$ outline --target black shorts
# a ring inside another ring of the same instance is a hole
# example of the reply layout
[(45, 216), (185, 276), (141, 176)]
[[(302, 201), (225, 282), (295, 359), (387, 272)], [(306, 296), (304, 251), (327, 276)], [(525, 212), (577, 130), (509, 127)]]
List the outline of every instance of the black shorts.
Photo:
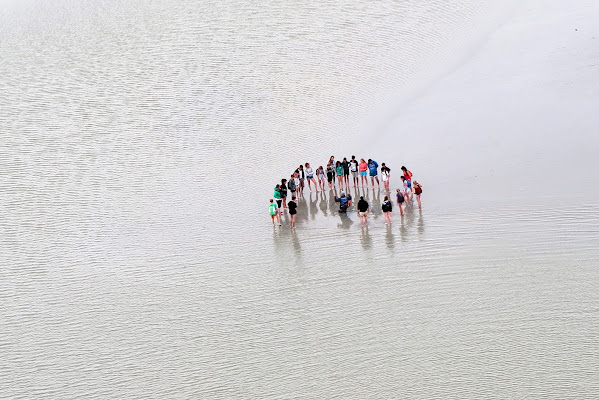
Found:
[(282, 199), (277, 199), (276, 202), (278, 206), (278, 208), (281, 208), (282, 203)]
[(291, 215), (296, 215), (297, 213), (297, 211), (295, 210), (290, 210), (289, 213)]
[(329, 173), (328, 171), (327, 176), (328, 182), (330, 183), (332, 182), (334, 178), (334, 174), (333, 173)]
[(349, 168), (348, 170), (344, 170), (344, 176), (349, 176), (350, 172), (349, 173)]

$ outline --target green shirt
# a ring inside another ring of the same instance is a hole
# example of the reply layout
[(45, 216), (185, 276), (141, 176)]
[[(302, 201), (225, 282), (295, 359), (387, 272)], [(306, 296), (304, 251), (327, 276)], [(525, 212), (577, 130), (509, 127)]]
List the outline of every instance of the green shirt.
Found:
[(269, 207), (269, 211), (271, 216), (273, 216), (277, 214), (277, 205), (275, 203), (271, 203)]

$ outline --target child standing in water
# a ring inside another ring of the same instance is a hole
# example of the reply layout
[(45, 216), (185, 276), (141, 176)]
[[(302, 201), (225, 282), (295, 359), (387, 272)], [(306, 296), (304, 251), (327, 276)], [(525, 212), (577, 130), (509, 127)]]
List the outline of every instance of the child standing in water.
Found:
[(325, 189), (326, 175), (324, 171), (323, 166), (319, 166), (316, 171), (317, 176), (320, 188), (320, 189), (323, 193)]
[(422, 186), (416, 181), (414, 181), (414, 194), (415, 194), (418, 205), (418, 208), (421, 209), (421, 202)]
[(311, 185), (311, 181), (314, 185), (314, 189), (318, 192), (318, 188), (316, 180), (314, 177), (314, 172), (313, 168), (311, 168), (309, 163), (305, 163), (305, 167), (306, 177), (310, 191), (312, 191)]
[(354, 188), (359, 186), (359, 178), (358, 163), (355, 157), (352, 154), (352, 158), (349, 163), (350, 169), (351, 174), (353, 179), (353, 184)]
[(400, 215), (403, 216), (404, 214), (403, 209), (404, 197), (402, 193), (399, 188), (397, 189), (396, 190), (396, 197), (398, 206), (400, 211)]
[(367, 218), (369, 206), (368, 202), (365, 200), (363, 196), (360, 196), (360, 199), (357, 205), (359, 217), (360, 217), (360, 222), (362, 226), (365, 222), (367, 225), (368, 221)]
[(273, 225), (274, 228), (275, 224), (275, 216), (276, 218), (279, 226), (281, 226), (279, 214), (279, 211), (277, 207), (276, 203), (274, 203), (273, 199), (270, 199), (269, 211)]
[(364, 189), (364, 183), (366, 183), (366, 188), (368, 188), (367, 173), (368, 165), (364, 159), (363, 158), (360, 160), (359, 167), (359, 171), (361, 179), (361, 185)]
[(343, 167), (341, 163), (342, 162), (337, 161), (336, 164), (336, 168), (335, 168), (340, 190), (343, 190)]
[(386, 193), (389, 193), (390, 172), (390, 169), (384, 164), (386, 163), (382, 163), (381, 166), (381, 176), (384, 186)]
[(385, 196), (382, 205), (382, 210), (385, 215), (385, 224), (391, 224), (392, 203), (389, 200), (388, 196)]
[(402, 166), (401, 169), (403, 172), (404, 177), (405, 177), (408, 182), (408, 186), (412, 192), (412, 179), (413, 175), (411, 171), (407, 170), (408, 169), (404, 166)]
[(409, 202), (410, 199), (411, 187), (408, 183), (408, 181), (405, 176), (402, 175), (401, 177), (402, 183), (402, 190), (404, 194), (405, 200), (405, 201)]
[(303, 191), (305, 184), (305, 173), (303, 165), (300, 165), (296, 171), (298, 174), (299, 178), (298, 195), (303, 195)]
[(349, 188), (349, 173), (350, 169), (349, 168), (349, 164), (346, 158), (344, 157), (342, 162), (341, 163), (341, 164), (343, 168), (344, 176), (343, 174), (344, 183), (346, 188)]
[(369, 159), (368, 162), (368, 166), (370, 174), (372, 186), (373, 190), (374, 188), (374, 181), (376, 180), (378, 188), (380, 189), (380, 182), (377, 175), (378, 175), (378, 164), (375, 160)]
[(328, 164), (327, 165), (327, 179), (329, 184), (329, 188), (330, 190), (333, 189), (334, 185), (334, 180), (335, 170), (334, 166), (330, 163)]
[(288, 205), (289, 209), (290, 221), (290, 227), (291, 229), (295, 229), (296, 225), (297, 203), (295, 201), (296, 199), (294, 195)]
[(291, 193), (292, 198), (294, 195), (295, 197), (296, 190), (297, 188), (295, 180), (295, 174), (291, 174), (290, 179), (288, 182), (288, 188)]
[(283, 209), (286, 209), (287, 207), (287, 199), (286, 201), (287, 195), (287, 186), (286, 184), (287, 180), (283, 178), (282, 180), (281, 178), (280, 193), (281, 193)]
[(278, 208), (281, 214), (283, 213), (282, 210), (282, 198), (280, 184), (277, 184), (274, 190), (273, 196), (276, 202)]

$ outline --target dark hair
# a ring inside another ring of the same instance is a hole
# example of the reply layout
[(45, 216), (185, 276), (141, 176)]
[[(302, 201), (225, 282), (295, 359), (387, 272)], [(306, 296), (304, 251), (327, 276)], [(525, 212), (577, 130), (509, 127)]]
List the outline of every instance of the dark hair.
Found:
[(280, 186), (280, 184), (278, 184), (277, 183), (276, 188), (279, 188)]
[(364, 197), (362, 196), (360, 196), (360, 200), (364, 200)]
[(406, 179), (404, 175), (402, 175), (401, 178), (403, 180), (405, 180)]
[(273, 199), (270, 199), (270, 203), (273, 203)]
[(372, 160), (373, 159), (368, 159), (368, 163), (370, 163)]
[(356, 158), (354, 157), (356, 156), (352, 155), (352, 159)]
[(295, 194), (293, 197), (292, 195), (292, 200), (295, 200), (296, 198)]
[(337, 166), (341, 165), (340, 161), (336, 161), (336, 166)]
[(384, 199), (384, 201), (388, 201), (388, 196), (385, 196)]
[(402, 166), (401, 169), (405, 171), (407, 170), (405, 166)]
[(385, 165), (384, 161), (383, 163), (381, 163), (382, 166), (386, 166)]
[(282, 180), (281, 178), (281, 183), (285, 183), (287, 181), (284, 177)]
[(347, 161), (346, 157), (344, 157), (343, 160), (346, 161)]
[(303, 169), (303, 165), (300, 165), (298, 169)]

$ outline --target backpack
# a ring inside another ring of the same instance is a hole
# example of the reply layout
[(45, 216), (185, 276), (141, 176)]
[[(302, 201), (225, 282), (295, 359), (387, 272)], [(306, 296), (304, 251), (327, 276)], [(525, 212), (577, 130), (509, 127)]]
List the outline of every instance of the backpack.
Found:
[(348, 204), (348, 199), (347, 197), (344, 197), (340, 198), (340, 206), (343, 207), (347, 206)]

